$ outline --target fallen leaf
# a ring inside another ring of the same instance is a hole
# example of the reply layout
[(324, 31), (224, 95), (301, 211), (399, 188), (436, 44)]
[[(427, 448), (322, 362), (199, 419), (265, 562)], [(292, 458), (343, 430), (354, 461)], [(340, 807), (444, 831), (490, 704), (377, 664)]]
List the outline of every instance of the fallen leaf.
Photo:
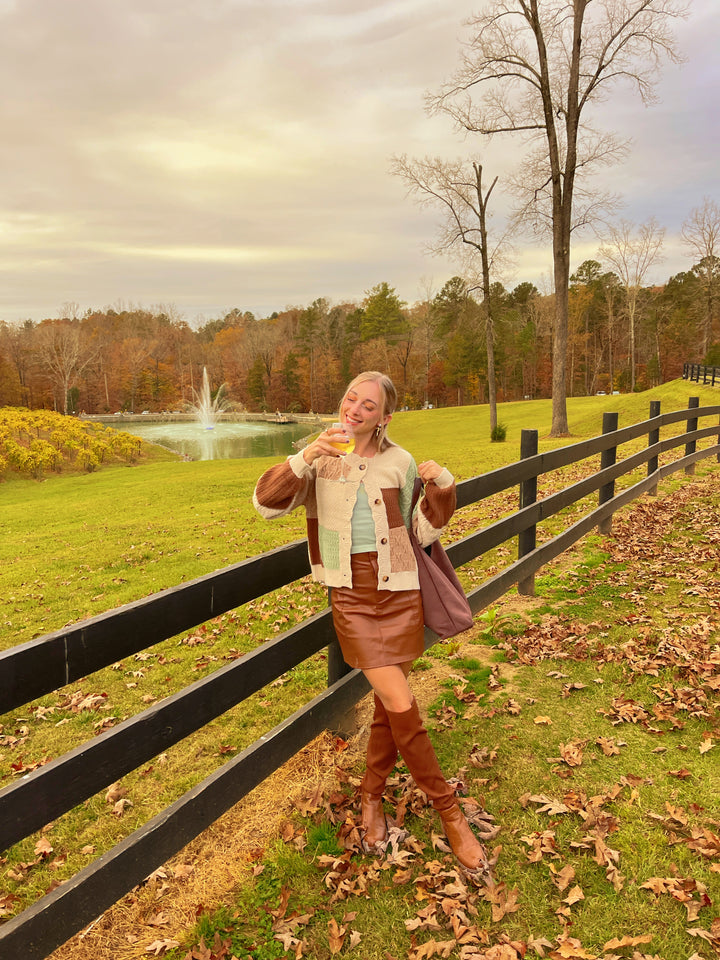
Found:
[(42, 859), (47, 857), (51, 853), (53, 852), (53, 848), (49, 841), (45, 837), (41, 837), (35, 845), (34, 851), (36, 856)]
[(347, 929), (346, 926), (339, 926), (335, 918), (331, 918), (328, 924), (329, 942), (330, 952), (334, 955), (340, 952), (343, 946)]
[(562, 901), (566, 903), (570, 906), (585, 899), (584, 894), (580, 886), (576, 885), (570, 890), (568, 896)]
[(115, 803), (112, 811), (114, 815), (118, 817), (122, 817), (127, 807), (132, 807), (133, 805), (131, 801), (126, 798), (122, 798)]
[[(571, 865), (567, 864), (553, 877), (553, 881), (558, 888), (560, 892), (563, 892), (575, 877), (575, 870)], [(553, 868), (551, 864), (551, 872)]]
[(600, 746), (605, 756), (611, 756), (620, 754), (620, 749), (616, 744), (614, 738), (608, 738), (600, 736), (595, 741), (596, 745)]
[(548, 956), (553, 960), (597, 960), (597, 955), (587, 952), (582, 946), (581, 941), (571, 937), (565, 937), (559, 940), (557, 948)]
[(179, 941), (168, 939), (163, 940), (155, 940), (146, 948), (145, 953), (159, 956), (167, 952), (180, 946)]
[(587, 740), (573, 741), (565, 745), (561, 743), (560, 748), (561, 755), (563, 760), (568, 766), (573, 767), (580, 766), (583, 761), (583, 754), (584, 748), (587, 744)]
[(607, 942), (602, 949), (605, 951), (619, 949), (629, 946), (636, 946), (643, 944), (650, 943), (653, 939), (653, 934), (638, 936), (630, 936), (626, 935), (619, 939), (615, 938)]

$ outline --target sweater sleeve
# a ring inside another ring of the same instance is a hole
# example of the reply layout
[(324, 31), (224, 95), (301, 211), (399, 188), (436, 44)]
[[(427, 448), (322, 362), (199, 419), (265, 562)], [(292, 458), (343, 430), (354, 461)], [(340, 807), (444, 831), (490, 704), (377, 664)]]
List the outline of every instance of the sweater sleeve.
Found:
[(273, 466), (263, 473), (257, 482), (253, 496), (253, 504), (263, 518), (270, 519), (286, 515), (306, 501), (314, 479), (314, 468), (308, 465), (301, 452), (288, 458), (285, 462)]
[(413, 521), (416, 536), (422, 547), (427, 546), (440, 537), (444, 529), (453, 515), (457, 503), (455, 482), (448, 469), (444, 469), (437, 479), (425, 483), (424, 494), (420, 499)]

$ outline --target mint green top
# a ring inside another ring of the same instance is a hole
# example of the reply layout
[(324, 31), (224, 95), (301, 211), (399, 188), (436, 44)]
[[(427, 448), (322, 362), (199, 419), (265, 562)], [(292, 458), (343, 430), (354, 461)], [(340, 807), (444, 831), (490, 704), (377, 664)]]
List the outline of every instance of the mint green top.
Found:
[(360, 482), (358, 489), (356, 501), (353, 510), (351, 520), (351, 553), (377, 552), (377, 541), (374, 521), (364, 483)]

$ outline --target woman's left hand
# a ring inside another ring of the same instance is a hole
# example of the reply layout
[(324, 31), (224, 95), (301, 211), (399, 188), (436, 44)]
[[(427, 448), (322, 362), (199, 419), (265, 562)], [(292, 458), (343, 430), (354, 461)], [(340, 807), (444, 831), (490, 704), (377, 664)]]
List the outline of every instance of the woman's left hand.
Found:
[(418, 470), (423, 483), (437, 479), (443, 471), (443, 467), (433, 460), (429, 460), (423, 462), (418, 465)]

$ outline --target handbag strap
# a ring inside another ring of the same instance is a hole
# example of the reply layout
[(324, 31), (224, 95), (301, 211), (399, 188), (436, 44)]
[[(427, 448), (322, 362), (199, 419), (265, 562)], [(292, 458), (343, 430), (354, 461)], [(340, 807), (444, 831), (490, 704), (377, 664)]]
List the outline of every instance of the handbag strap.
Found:
[(411, 518), (414, 511), (424, 486), (422, 480), (419, 476), (415, 478), (411, 502)]

